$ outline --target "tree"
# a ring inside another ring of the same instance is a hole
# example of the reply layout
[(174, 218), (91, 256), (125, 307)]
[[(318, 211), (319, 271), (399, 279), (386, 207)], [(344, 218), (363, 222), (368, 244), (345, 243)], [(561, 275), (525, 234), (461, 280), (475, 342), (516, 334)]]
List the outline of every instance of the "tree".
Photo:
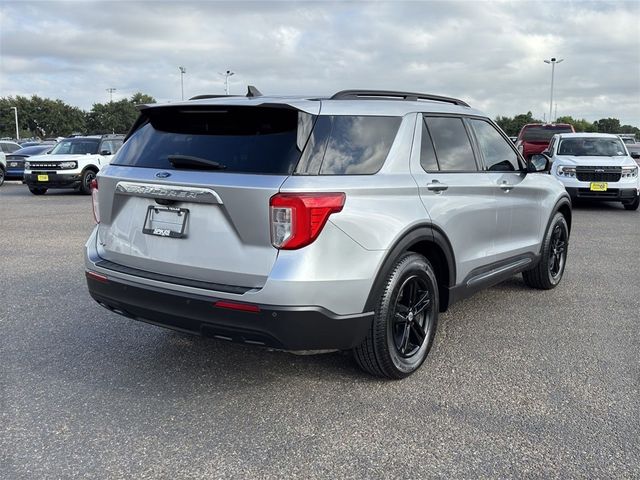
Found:
[(11, 107), (18, 107), (20, 138), (33, 137), (38, 137), (42, 138), (49, 137), (65, 136), (77, 131), (84, 131), (85, 114), (81, 109), (69, 105), (59, 100), (45, 99), (34, 95), (30, 98), (20, 96), (0, 98), (0, 137), (15, 137), (15, 124), (14, 113)]
[(583, 119), (578, 120), (570, 116), (559, 117), (556, 121), (556, 123), (567, 123), (573, 125), (576, 132), (596, 132), (597, 128), (593, 123)]
[(532, 123), (541, 123), (541, 120), (535, 119), (530, 111), (525, 114), (519, 114), (512, 118), (508, 117), (501, 116), (496, 118), (495, 121), (505, 132), (509, 136), (517, 136), (522, 127), (527, 124)]
[(619, 120), (614, 118), (609, 118), (605, 119), (601, 119), (593, 123), (597, 127), (597, 132), (604, 133), (620, 133), (621, 126)]
[(91, 134), (114, 133), (126, 133), (134, 123), (138, 115), (138, 111), (135, 105), (142, 104), (155, 103), (154, 97), (138, 92), (129, 99), (123, 99), (117, 102), (110, 102), (105, 104), (95, 103), (91, 110), (86, 116), (87, 133)]

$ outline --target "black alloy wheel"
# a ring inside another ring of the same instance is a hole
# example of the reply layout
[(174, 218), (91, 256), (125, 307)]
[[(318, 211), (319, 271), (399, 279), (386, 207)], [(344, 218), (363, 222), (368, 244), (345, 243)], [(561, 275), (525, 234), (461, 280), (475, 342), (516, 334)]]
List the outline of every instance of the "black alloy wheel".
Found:
[(405, 378), (417, 370), (425, 360), (434, 340), (439, 312), (439, 300), (437, 279), (431, 263), (422, 255), (412, 252), (407, 252), (397, 259), (393, 267), (386, 275), (370, 330), (365, 339), (354, 350), (354, 357), (361, 368), (374, 375), (394, 379)]
[(553, 229), (550, 244), (549, 267), (549, 272), (553, 279), (557, 279), (563, 272), (566, 260), (566, 252), (568, 232), (564, 229), (563, 229), (561, 224), (556, 224)]
[(391, 332), (396, 350), (401, 357), (407, 359), (417, 354), (429, 335), (432, 322), (430, 320), (433, 313), (429, 307), (432, 303), (431, 292), (428, 284), (424, 279), (415, 275), (406, 279), (401, 287), (395, 304), (393, 320), (390, 324)]
[(523, 278), (526, 284), (531, 287), (545, 290), (554, 288), (558, 285), (562, 278), (566, 265), (569, 241), (569, 229), (565, 217), (560, 213), (556, 213), (550, 223), (542, 245), (540, 260), (533, 269), (522, 272)]

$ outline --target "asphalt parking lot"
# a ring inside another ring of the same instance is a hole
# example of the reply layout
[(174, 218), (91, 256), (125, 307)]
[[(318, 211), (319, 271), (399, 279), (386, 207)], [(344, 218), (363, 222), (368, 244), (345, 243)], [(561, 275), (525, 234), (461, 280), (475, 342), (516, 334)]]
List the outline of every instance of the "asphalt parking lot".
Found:
[(346, 353), (300, 356), (184, 335), (120, 317), (98, 306), (86, 292), (81, 249), (93, 226), (90, 197), (63, 190), (36, 197), (15, 181), (0, 187), (0, 311), (1, 477), (6, 478), (522, 478), (640, 478), (640, 212), (627, 212), (618, 204), (576, 206), (567, 268), (562, 284), (550, 293), (531, 290), (517, 277), (454, 306), (441, 320), (432, 353), (417, 374), (397, 383), (366, 377)]

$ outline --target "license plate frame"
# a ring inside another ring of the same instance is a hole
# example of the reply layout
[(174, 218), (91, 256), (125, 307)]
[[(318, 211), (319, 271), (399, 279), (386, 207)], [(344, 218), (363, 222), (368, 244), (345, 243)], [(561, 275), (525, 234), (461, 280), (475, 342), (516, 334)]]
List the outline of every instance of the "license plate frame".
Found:
[(606, 192), (608, 189), (608, 183), (606, 182), (591, 182), (590, 185), (590, 191), (601, 192)]
[(153, 205), (149, 205), (147, 209), (143, 226), (143, 233), (150, 235), (168, 238), (186, 238), (186, 231), (187, 221), (189, 214), (189, 209), (185, 208), (157, 206)]
[(48, 182), (49, 180), (49, 175), (47, 174), (38, 174), (37, 177), (37, 181), (40, 182)]

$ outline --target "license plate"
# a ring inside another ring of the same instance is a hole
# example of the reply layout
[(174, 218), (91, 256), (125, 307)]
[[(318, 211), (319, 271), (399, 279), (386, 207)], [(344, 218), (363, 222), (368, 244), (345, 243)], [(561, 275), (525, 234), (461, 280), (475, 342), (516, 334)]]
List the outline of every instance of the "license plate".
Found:
[(593, 191), (607, 191), (608, 187), (608, 183), (606, 182), (591, 182), (590, 186), (590, 190)]
[(175, 238), (181, 238), (186, 237), (185, 232), (189, 210), (184, 208), (166, 207), (160, 207), (152, 205), (148, 207), (143, 228), (143, 233), (162, 237)]
[(47, 175), (39, 174), (41, 175), (37, 175), (37, 180), (41, 182), (45, 182), (49, 181), (49, 176)]

